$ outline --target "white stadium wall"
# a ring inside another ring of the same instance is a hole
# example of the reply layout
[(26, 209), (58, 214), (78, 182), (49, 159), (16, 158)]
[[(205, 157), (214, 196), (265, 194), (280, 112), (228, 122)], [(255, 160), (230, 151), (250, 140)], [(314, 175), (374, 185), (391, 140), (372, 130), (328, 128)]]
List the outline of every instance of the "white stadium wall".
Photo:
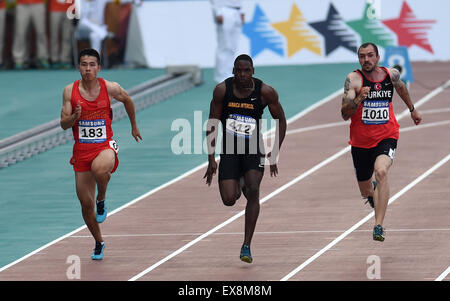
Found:
[[(239, 42), (239, 53), (246, 53), (252, 56), (256, 65), (285, 65), (348, 62), (356, 62), (356, 49), (361, 43), (370, 41), (378, 44), (383, 61), (384, 46), (406, 46), (411, 61), (450, 61), (450, 1), (446, 0), (303, 0), (244, 0), (245, 22)], [(158, 68), (174, 65), (194, 64), (203, 67), (214, 67), (216, 44), (216, 32), (210, 1), (145, 1), (141, 6), (133, 8), (130, 21), (125, 59), (129, 64)]]

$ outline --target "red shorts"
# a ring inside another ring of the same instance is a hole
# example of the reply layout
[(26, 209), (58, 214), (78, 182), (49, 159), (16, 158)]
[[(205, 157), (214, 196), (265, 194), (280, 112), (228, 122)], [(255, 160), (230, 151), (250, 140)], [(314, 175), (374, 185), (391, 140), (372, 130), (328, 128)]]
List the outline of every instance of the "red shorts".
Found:
[(110, 149), (114, 150), (115, 156), (115, 163), (111, 173), (114, 173), (117, 168), (119, 163), (118, 156), (118, 148), (116, 143), (113, 139), (106, 144), (96, 148), (87, 150), (74, 150), (72, 158), (70, 159), (70, 163), (73, 167), (74, 171), (81, 172), (90, 171), (92, 162), (102, 151), (106, 149)]

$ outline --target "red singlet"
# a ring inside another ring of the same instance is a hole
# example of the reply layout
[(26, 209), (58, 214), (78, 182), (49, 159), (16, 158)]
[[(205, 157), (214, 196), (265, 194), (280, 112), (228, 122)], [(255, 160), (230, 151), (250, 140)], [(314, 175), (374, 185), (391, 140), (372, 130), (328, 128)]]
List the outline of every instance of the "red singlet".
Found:
[(365, 148), (371, 148), (377, 146), (380, 141), (389, 138), (399, 139), (399, 125), (394, 115), (392, 101), (394, 88), (387, 68), (381, 67), (386, 73), (385, 78), (379, 82), (375, 82), (368, 79), (364, 76), (360, 70), (355, 70), (362, 78), (362, 85), (359, 94), (363, 86), (370, 86), (370, 91), (368, 96), (359, 106), (356, 112), (351, 118), (350, 131), (350, 137), (349, 144), (356, 147)]
[(75, 143), (73, 147), (73, 156), (70, 162), (74, 167), (74, 171), (88, 171), (92, 162), (99, 153), (105, 149), (112, 148), (116, 153), (116, 161), (113, 173), (117, 167), (118, 163), (117, 153), (118, 149), (116, 142), (112, 140), (113, 132), (111, 127), (112, 117), (112, 111), (105, 81), (101, 78), (98, 78), (100, 86), (100, 92), (97, 98), (93, 101), (85, 100), (79, 91), (79, 80), (75, 81), (73, 85), (71, 100), (73, 114), (79, 101), (82, 110), (80, 118), (76, 120), (72, 128)]

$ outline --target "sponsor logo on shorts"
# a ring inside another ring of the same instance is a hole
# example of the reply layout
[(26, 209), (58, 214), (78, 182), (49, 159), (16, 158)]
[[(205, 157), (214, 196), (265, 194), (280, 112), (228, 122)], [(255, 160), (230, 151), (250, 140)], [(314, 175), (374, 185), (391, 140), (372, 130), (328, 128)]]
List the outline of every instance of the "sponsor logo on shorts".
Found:
[(389, 151), (388, 156), (393, 160), (395, 156), (395, 149), (390, 148)]

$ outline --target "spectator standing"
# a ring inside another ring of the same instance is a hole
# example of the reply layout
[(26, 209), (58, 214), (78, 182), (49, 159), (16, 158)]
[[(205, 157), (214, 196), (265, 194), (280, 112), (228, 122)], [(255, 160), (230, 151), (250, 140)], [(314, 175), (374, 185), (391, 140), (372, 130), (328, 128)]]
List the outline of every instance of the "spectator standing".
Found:
[[(53, 69), (67, 69), (71, 68), (71, 55), (73, 26), (73, 20), (69, 19), (67, 15), (67, 12), (73, 4), (73, 0), (49, 0), (50, 33), (50, 57)], [(62, 39), (58, 39), (60, 35)]]
[(15, 69), (23, 69), (25, 61), (27, 60), (26, 56), (27, 30), (31, 22), (36, 30), (36, 40), (38, 64), (38, 68), (49, 69), (48, 54), (48, 50), (45, 21), (46, 13), (46, 9), (44, 0), (17, 0), (15, 19), (14, 39), (12, 52), (15, 65), (14, 64)]
[(6, 17), (5, 0), (0, 0), (0, 69), (3, 69), (3, 57), (4, 41), (5, 23)]
[(76, 35), (78, 39), (89, 39), (91, 47), (101, 54), (101, 49), (102, 43), (104, 39), (113, 35), (112, 33), (108, 33), (106, 24), (105, 23), (105, 7), (109, 0), (80, 0), (80, 19), (78, 23)]
[(214, 80), (217, 84), (232, 76), (231, 71), (234, 67), (233, 64), (236, 54), (244, 20), (244, 14), (242, 10), (242, 0), (209, 0), (211, 1), (217, 32), (217, 46), (215, 64)]

